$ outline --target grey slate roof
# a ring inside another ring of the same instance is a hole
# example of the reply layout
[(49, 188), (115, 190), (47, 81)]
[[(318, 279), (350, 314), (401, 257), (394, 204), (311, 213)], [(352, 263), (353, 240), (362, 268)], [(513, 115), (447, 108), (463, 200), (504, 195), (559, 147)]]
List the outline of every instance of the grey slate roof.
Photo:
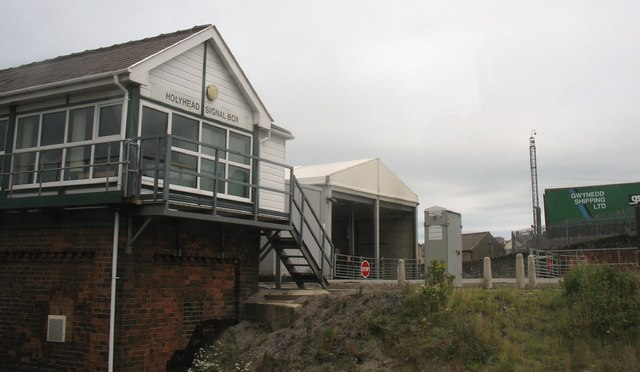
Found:
[(51, 84), (96, 75), (121, 72), (136, 63), (210, 26), (209, 24), (158, 36), (97, 49), (81, 52), (7, 69), (0, 70), (0, 95), (46, 84)]

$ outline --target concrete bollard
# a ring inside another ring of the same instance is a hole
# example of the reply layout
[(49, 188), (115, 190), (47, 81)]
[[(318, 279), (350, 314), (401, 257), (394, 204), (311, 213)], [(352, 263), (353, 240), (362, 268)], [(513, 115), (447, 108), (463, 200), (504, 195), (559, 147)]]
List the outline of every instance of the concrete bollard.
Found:
[(520, 252), (516, 256), (516, 287), (519, 289), (525, 288), (525, 280), (524, 267), (523, 256)]
[(398, 260), (397, 271), (397, 281), (398, 285), (402, 285), (406, 283), (406, 281), (405, 266), (404, 259), (400, 259)]
[(492, 287), (492, 281), (491, 264), (491, 260), (488, 256), (484, 258), (483, 275), (483, 280), (482, 284), (484, 289), (491, 289)]
[(535, 266), (535, 256), (529, 254), (528, 259), (528, 281), (529, 289), (535, 289), (537, 282)]

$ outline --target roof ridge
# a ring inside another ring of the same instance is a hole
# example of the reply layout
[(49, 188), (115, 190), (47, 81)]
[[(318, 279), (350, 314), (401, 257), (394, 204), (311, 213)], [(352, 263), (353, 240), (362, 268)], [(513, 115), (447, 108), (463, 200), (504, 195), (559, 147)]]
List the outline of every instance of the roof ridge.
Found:
[(158, 35), (136, 40), (120, 43), (113, 44), (109, 46), (96, 48), (54, 57), (21, 65), (11, 67), (4, 69), (0, 69), (1, 72), (28, 67), (33, 67), (42, 64), (64, 61), (68, 59), (75, 58), (85, 55), (90, 55), (95, 53), (108, 51), (112, 49), (120, 48), (124, 46), (134, 46), (138, 44), (145, 43), (153, 40), (181, 34), (182, 33), (195, 33), (213, 25), (211, 24), (193, 26), (192, 28), (180, 30), (173, 32), (160, 34)]

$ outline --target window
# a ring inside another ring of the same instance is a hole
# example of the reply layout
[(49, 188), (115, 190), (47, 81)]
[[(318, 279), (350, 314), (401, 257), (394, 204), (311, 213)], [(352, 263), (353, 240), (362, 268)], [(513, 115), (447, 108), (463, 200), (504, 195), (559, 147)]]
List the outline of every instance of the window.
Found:
[(177, 139), (173, 139), (173, 146), (182, 148), (187, 150), (198, 151), (199, 129), (199, 122), (196, 120), (190, 119), (180, 115), (174, 114), (172, 117), (172, 126), (171, 133), (175, 136), (183, 137), (192, 141), (184, 141)]
[(5, 157), (1, 155), (3, 155), (5, 151), (6, 143), (6, 139), (8, 124), (8, 120), (4, 119), (6, 120), (0, 120), (0, 188), (1, 186), (3, 177), (2, 174), (4, 171), (4, 165)]
[(100, 108), (99, 129), (98, 137), (102, 137), (116, 135), (120, 134), (121, 120), (121, 116), (122, 106), (118, 104), (119, 105), (106, 106)]
[(142, 157), (142, 168), (144, 176), (163, 178), (164, 160), (164, 145), (161, 139), (167, 132), (168, 122), (168, 114), (164, 112), (147, 107), (143, 107), (141, 130), (142, 141), (141, 145)]
[(89, 164), (91, 163), (91, 145), (85, 145), (83, 146), (74, 147), (66, 149), (67, 153), (65, 165), (65, 180), (72, 180), (85, 179), (89, 178), (90, 172)]
[(28, 184), (33, 183), (34, 179), (35, 162), (36, 158), (36, 152), (31, 152), (29, 153), (25, 153), (15, 154), (13, 157), (13, 167), (12, 167), (14, 175), (13, 174), (14, 179), (13, 184), (19, 185), (22, 184)]
[(19, 149), (37, 147), (38, 132), (38, 128), (40, 117), (38, 116), (31, 116), (18, 119), (17, 129), (15, 149)]
[(5, 151), (6, 141), (6, 137), (8, 125), (8, 120), (0, 120), (0, 153), (1, 153)]
[[(202, 153), (208, 155), (215, 156), (215, 148), (226, 148), (226, 130), (206, 124), (203, 125), (202, 141), (209, 146), (202, 146)], [(220, 153), (219, 156), (222, 157), (226, 157), (225, 153)]]
[(67, 142), (75, 142), (91, 140), (93, 136), (94, 107), (89, 107), (87, 108), (83, 108), (70, 111), (69, 126)]
[(246, 136), (236, 133), (231, 132), (229, 136), (229, 149), (235, 152), (230, 154), (229, 159), (231, 161), (243, 164), (250, 164), (250, 159), (249, 157), (237, 154), (238, 153), (246, 155), (250, 155), (250, 138)]
[(163, 160), (163, 142), (147, 138), (153, 136), (161, 136), (168, 133), (173, 135), (171, 151), (171, 159), (169, 181), (173, 186), (179, 186), (211, 192), (215, 189), (217, 193), (244, 199), (250, 198), (252, 139), (249, 135), (222, 127), (158, 108), (143, 106), (140, 132), (143, 139), (143, 167), (145, 176), (162, 178)]
[(105, 142), (106, 137), (120, 136), (122, 108), (121, 104), (109, 104), (107, 105), (93, 105), (18, 117), (16, 131), (12, 167), (13, 176), (12, 183), (16, 185), (110, 177), (117, 175), (120, 153), (120, 142)]
[(43, 115), (42, 122), (40, 140), (40, 146), (46, 146), (64, 143), (64, 138), (66, 118), (66, 111), (61, 112), (56, 112)]

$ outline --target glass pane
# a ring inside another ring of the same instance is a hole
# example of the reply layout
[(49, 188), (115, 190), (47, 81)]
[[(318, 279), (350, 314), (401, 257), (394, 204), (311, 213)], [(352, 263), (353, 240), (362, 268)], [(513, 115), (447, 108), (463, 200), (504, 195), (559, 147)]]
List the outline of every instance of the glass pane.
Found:
[(185, 141), (174, 139), (172, 143), (174, 146), (193, 151), (197, 151), (198, 147), (197, 143), (192, 143), (198, 141), (199, 122), (196, 120), (190, 119), (179, 115), (173, 114), (172, 119), (172, 134), (176, 136), (187, 138), (194, 142)]
[(17, 130), (17, 135), (15, 147), (17, 149), (28, 148), (37, 146), (37, 141), (39, 120), (39, 116), (34, 116), (26, 117), (18, 119)]
[(5, 151), (6, 141), (6, 133), (8, 124), (8, 120), (0, 120), (0, 152), (4, 152)]
[(113, 142), (111, 143), (104, 143), (95, 145), (94, 159), (93, 178), (113, 177), (117, 174), (119, 158), (119, 153), (120, 149), (119, 142)]
[[(229, 150), (237, 152), (248, 155), (251, 154), (250, 145), (250, 137), (246, 136), (236, 133), (231, 132), (229, 135)], [(230, 153), (229, 160), (237, 163), (246, 164), (250, 164), (250, 158), (240, 155)]]
[(14, 155), (13, 162), (13, 168), (12, 183), (15, 185), (24, 184), (28, 184), (33, 183), (34, 176), (36, 153), (26, 153), (24, 154), (18, 154)]
[(93, 107), (89, 107), (73, 110), (70, 112), (68, 136), (67, 142), (76, 142), (80, 141), (91, 140), (93, 136), (93, 125), (94, 111)]
[(249, 187), (240, 183), (249, 183), (249, 170), (242, 168), (231, 166), (229, 166), (229, 178), (228, 195), (232, 195), (247, 198), (249, 197)]
[[(164, 142), (163, 138), (157, 138), (143, 139), (141, 144), (142, 156), (142, 167), (144, 176), (155, 177), (164, 178)], [(143, 112), (141, 128), (141, 136), (145, 137), (150, 136), (164, 136), (167, 132), (168, 118), (168, 114), (148, 107), (143, 107)]]
[[(211, 147), (214, 147), (224, 149), (226, 148), (226, 130), (216, 127), (210, 125), (204, 124), (202, 134), (202, 142), (208, 145), (202, 147), (201, 153), (212, 156), (215, 156), (215, 149)], [(220, 152), (219, 155), (220, 158), (225, 158), (226, 156), (225, 152)]]
[(64, 112), (60, 112), (45, 114), (43, 115), (41, 135), (40, 142), (40, 146), (45, 146), (50, 145), (59, 144), (64, 142), (64, 137), (66, 117), (66, 111), (62, 111)]
[(70, 180), (85, 179), (89, 178), (91, 151), (91, 145), (86, 145), (67, 149), (65, 165), (64, 180)]
[[(211, 160), (205, 159), (201, 159), (201, 172), (203, 175), (200, 179), (200, 190), (213, 191), (214, 186), (214, 180), (213, 176), (215, 168), (215, 162)], [(222, 163), (218, 163), (217, 176), (217, 193), (225, 193), (225, 184), (224, 180), (225, 176), (225, 165)]]
[(44, 151), (40, 152), (39, 169), (39, 177), (38, 182), (46, 183), (47, 182), (59, 181), (60, 179), (62, 162), (62, 154), (64, 150), (60, 149)]
[(173, 151), (171, 155), (171, 169), (170, 180), (171, 184), (179, 185), (194, 188), (196, 187), (197, 157)]
[(148, 107), (143, 107), (142, 119), (141, 136), (164, 136), (167, 132), (168, 118), (168, 114)]
[(121, 115), (122, 107), (118, 104), (119, 105), (108, 106), (100, 108), (99, 121), (99, 129), (98, 136), (102, 137), (107, 136), (120, 134), (121, 120)]

